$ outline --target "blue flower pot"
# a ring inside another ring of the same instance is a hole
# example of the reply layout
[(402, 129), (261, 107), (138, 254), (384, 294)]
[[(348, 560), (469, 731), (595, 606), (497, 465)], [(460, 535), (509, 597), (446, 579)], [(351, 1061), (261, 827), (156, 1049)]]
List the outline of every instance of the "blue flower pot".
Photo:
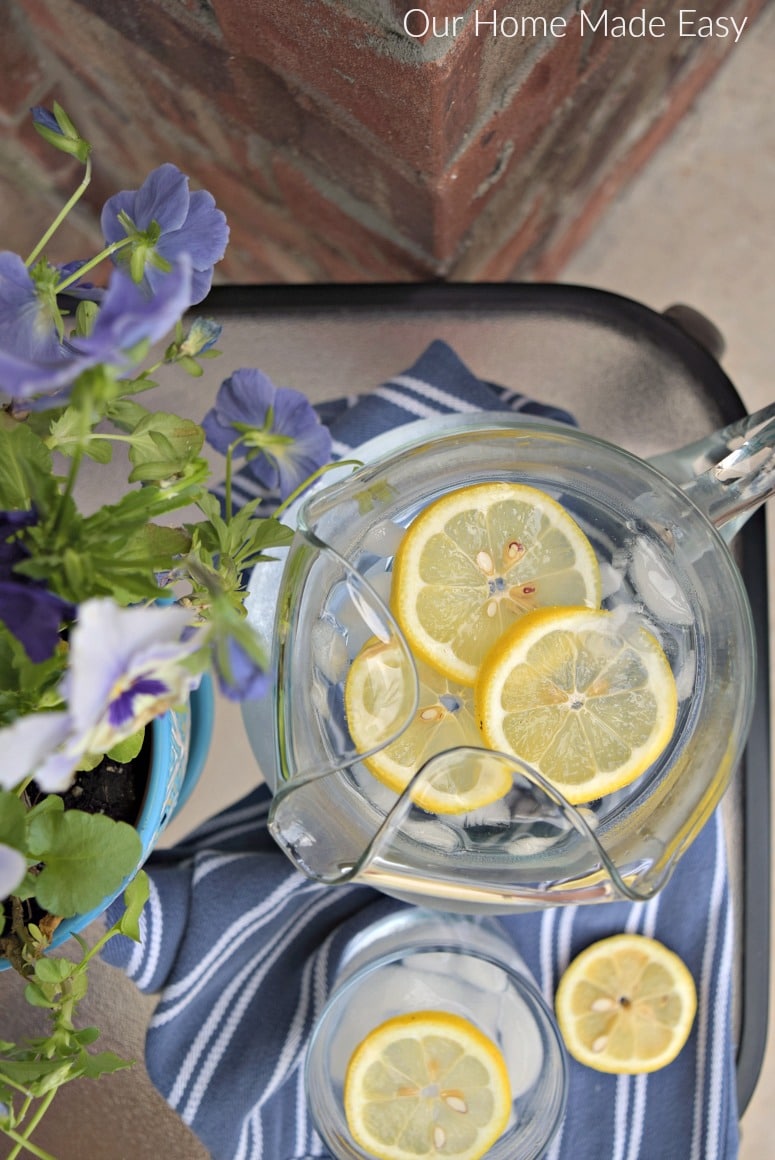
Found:
[[(187, 801), (201, 774), (206, 758), (212, 734), (214, 714), (214, 697), (211, 679), (205, 676), (198, 688), (191, 693), (189, 703), (181, 709), (169, 712), (152, 721), (152, 750), (147, 791), (136, 827), (142, 843), (142, 854), (138, 870), (154, 849), (162, 832), (172, 817)], [(80, 931), (102, 914), (121, 893), (134, 875), (129, 875), (115, 892), (105, 898), (100, 905), (88, 913), (62, 920), (51, 942), (51, 948), (61, 945), (73, 934)], [(0, 957), (0, 971), (8, 966), (8, 962)]]

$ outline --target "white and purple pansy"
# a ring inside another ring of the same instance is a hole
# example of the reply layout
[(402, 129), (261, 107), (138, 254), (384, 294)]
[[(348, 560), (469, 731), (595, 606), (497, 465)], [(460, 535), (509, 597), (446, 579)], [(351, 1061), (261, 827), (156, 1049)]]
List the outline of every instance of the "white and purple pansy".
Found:
[(32, 776), (44, 792), (58, 792), (68, 787), (85, 755), (102, 754), (169, 709), (181, 703), (199, 683), (207, 656), (204, 648), (200, 664), (193, 655), (207, 644), (208, 630), (193, 627), (191, 612), (176, 606), (121, 608), (107, 598), (88, 600), (78, 608), (78, 620), (71, 634), (69, 667), (59, 688), (67, 709), (20, 718), (0, 732), (0, 786), (9, 789)]

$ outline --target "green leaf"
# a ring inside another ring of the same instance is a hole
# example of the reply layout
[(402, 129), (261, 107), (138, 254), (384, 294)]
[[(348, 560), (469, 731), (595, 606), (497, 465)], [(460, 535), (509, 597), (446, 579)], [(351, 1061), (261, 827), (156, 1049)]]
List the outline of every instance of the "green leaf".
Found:
[(44, 957), (35, 963), (35, 975), (38, 982), (44, 984), (54, 984), (58, 985), (71, 976), (78, 965), (69, 960), (59, 957)]
[(47, 814), (61, 814), (64, 810), (64, 803), (61, 797), (55, 794), (49, 794), (28, 810), (26, 817), (28, 831), (31, 824)]
[(44, 443), (25, 422), (16, 422), (12, 428), (0, 427), (0, 510), (26, 510), (33, 504), (41, 511), (46, 511), (55, 502), (57, 493), (56, 484), (51, 474), (51, 455)]
[(76, 964), (76, 970), (71, 978), (69, 986), (70, 990), (70, 994), (76, 1003), (83, 999), (88, 989), (88, 970), (80, 968), (80, 964)]
[(25, 1001), (31, 1006), (36, 1007), (50, 1009), (56, 1005), (56, 999), (48, 995), (41, 987), (34, 983), (28, 983), (24, 990)]
[(81, 448), (85, 454), (96, 462), (107, 463), (112, 460), (112, 446), (109, 440), (96, 438), (84, 430), (83, 416), (80, 409), (71, 406), (65, 409), (61, 416), (52, 424), (47, 444), (50, 449), (55, 449), (68, 456), (75, 454)]
[(203, 374), (203, 370), (192, 356), (180, 356), (176, 361), (178, 366), (189, 375), (193, 377), (201, 377)]
[(108, 404), (106, 414), (116, 427), (125, 432), (131, 432), (149, 412), (146, 408), (130, 399), (117, 399)]
[(130, 476), (130, 482), (160, 481), (178, 474), (197, 456), (203, 445), (205, 432), (194, 421), (163, 412), (155, 412), (144, 417), (131, 434), (129, 457), (135, 468)]
[(139, 942), (140, 938), (139, 922), (141, 913), (149, 896), (150, 889), (148, 875), (141, 869), (133, 880), (128, 885), (124, 893), (125, 911), (116, 924), (116, 931)]
[(273, 517), (260, 519), (254, 519), (250, 524), (246, 532), (244, 546), (250, 550), (251, 554), (272, 548), (287, 545), (293, 540), (294, 530)]
[(139, 551), (143, 551), (151, 562), (154, 571), (164, 571), (172, 566), (176, 557), (182, 556), (189, 550), (191, 542), (190, 534), (182, 528), (162, 525), (148, 522), (133, 538), (133, 546)]
[(142, 844), (136, 831), (125, 822), (117, 822), (103, 815), (71, 810), (28, 814), (28, 842), (30, 853), (45, 864), (39, 875), (36, 896), (39, 904), (51, 913), (65, 917), (90, 911), (119, 888), (124, 880), (137, 866), (142, 855)]
[(155, 574), (172, 568), (176, 557), (188, 550), (190, 540), (188, 532), (154, 523), (152, 517), (157, 509), (173, 509), (184, 504), (185, 500), (175, 496), (167, 497), (150, 488), (128, 493), (117, 503), (98, 510), (85, 519), (80, 519), (70, 528), (67, 543), (57, 552), (39, 550), (23, 567), (24, 573), (34, 579), (56, 576), (58, 593), (77, 604), (92, 596), (109, 595), (122, 604), (159, 597), (161, 590)]
[(64, 579), (68, 589), (74, 592), (84, 591), (87, 587), (84, 582), (88, 572), (89, 562), (75, 549), (68, 547), (64, 551), (62, 557), (62, 564), (64, 572)]
[[(65, 137), (55, 135), (55, 139), (51, 142), (56, 147), (77, 157), (81, 163), (85, 164), (91, 150), (89, 143), (81, 137), (72, 121), (62, 106), (56, 100), (53, 104), (53, 111), (56, 121)], [(35, 121), (35, 126), (40, 131), (42, 127)]]
[(117, 397), (126, 396), (133, 396), (158, 386), (158, 380), (151, 379), (146, 372), (142, 372), (135, 377), (136, 378), (119, 380), (117, 387)]
[(90, 1045), (98, 1039), (101, 1033), (97, 1027), (87, 1027), (78, 1030), (74, 1033), (73, 1037), (80, 1045), (85, 1047)]
[(221, 514), (220, 504), (217, 498), (210, 492), (206, 492), (198, 500), (197, 505), (202, 512), (209, 520), (214, 521), (219, 520), (223, 522)]
[(26, 825), (27, 811), (20, 799), (13, 793), (0, 790), (0, 842), (21, 852), (26, 854)]
[[(35, 1059), (31, 1060), (3, 1060), (0, 1066), (0, 1073), (8, 1079), (27, 1088), (37, 1094), (43, 1094), (38, 1085), (44, 1081), (49, 1082), (52, 1077), (57, 1077), (57, 1082), (64, 1082), (64, 1074), (70, 1070), (70, 1063), (63, 1064), (59, 1059)], [(58, 1078), (56, 1073), (63, 1073), (63, 1078)]]
[(124, 739), (116, 744), (109, 750), (107, 755), (115, 761), (121, 763), (126, 763), (130, 762), (139, 754), (142, 747), (145, 734), (144, 727), (131, 736)]
[(65, 666), (65, 655), (59, 650), (43, 662), (35, 663), (30, 660), (22, 644), (8, 632), (4, 625), (0, 624), (0, 725), (8, 724), (15, 718), (40, 709), (57, 707), (62, 701), (56, 690)]
[(80, 1066), (81, 1074), (85, 1077), (92, 1079), (132, 1067), (135, 1061), (130, 1060), (124, 1060), (115, 1053), (106, 1051), (92, 1054), (84, 1053)]
[(61, 1062), (59, 1067), (37, 1081), (34, 1085), (33, 1089), (36, 1096), (40, 1097), (51, 1091), (59, 1088), (66, 1083), (84, 1073), (80, 1064), (71, 1059), (66, 1059)]
[(80, 759), (76, 768), (76, 772), (88, 772), (96, 768), (103, 760), (103, 754), (84, 754)]
[(37, 885), (37, 874), (28, 873), (14, 891), (14, 896), (20, 900), (23, 901), (29, 898), (34, 898)]
[(86, 336), (90, 335), (93, 329), (99, 310), (97, 303), (86, 300), (82, 300), (77, 304), (75, 317), (76, 323), (74, 333), (79, 336)]

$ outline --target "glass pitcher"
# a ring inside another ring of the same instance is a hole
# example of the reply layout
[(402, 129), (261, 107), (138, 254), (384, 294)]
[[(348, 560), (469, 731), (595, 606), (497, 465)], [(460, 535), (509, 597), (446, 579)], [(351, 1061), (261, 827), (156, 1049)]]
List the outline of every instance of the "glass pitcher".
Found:
[[(454, 415), (401, 428), (361, 449), (367, 465), (308, 496), (296, 514), (297, 531), (283, 564), (254, 571), (249, 614), (256, 630), (271, 642), (277, 677), (275, 699), (246, 708), (246, 729), (274, 795), (270, 825), (276, 841), (302, 872), (327, 884), (358, 880), (398, 897), (445, 909), (504, 912), (543, 905), (648, 898), (665, 885), (672, 868), (718, 805), (742, 752), (750, 725), (755, 677), (755, 647), (750, 608), (740, 575), (725, 542), (775, 486), (773, 406), (685, 449), (650, 462), (573, 428), (512, 414)], [(377, 738), (374, 752), (400, 736), (418, 705), (415, 661), (388, 604), (392, 557), (404, 529), (424, 506), (450, 490), (491, 479), (529, 484), (553, 496), (572, 515), (594, 546), (604, 578), (603, 607), (631, 612), (657, 636), (673, 668), (680, 701), (672, 740), (655, 763), (630, 785), (588, 805), (573, 806), (535, 770), (512, 756), (471, 747), (449, 749), (428, 761), (399, 794), (371, 776), (348, 732), (342, 691), (350, 662), (369, 637), (393, 643), (407, 669), (406, 689), (389, 735)], [(423, 786), (466, 763), (483, 763), (512, 777), (512, 790), (497, 802), (462, 815), (433, 815), (417, 805)]]

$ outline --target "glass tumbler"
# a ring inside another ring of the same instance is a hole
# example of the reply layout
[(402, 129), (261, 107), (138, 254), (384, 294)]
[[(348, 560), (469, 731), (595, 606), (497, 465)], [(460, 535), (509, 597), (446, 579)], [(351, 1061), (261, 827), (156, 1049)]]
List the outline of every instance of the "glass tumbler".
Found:
[(308, 1104), (319, 1134), (336, 1160), (369, 1160), (373, 1156), (354, 1140), (348, 1126), (343, 1102), (345, 1073), (354, 1050), (371, 1031), (388, 1019), (416, 1011), (445, 1011), (469, 1020), (497, 1046), (504, 1058), (509, 1075), (512, 1103), (508, 1124), (500, 1137), (486, 1153), (487, 1160), (533, 1160), (543, 1154), (563, 1119), (566, 1099), (567, 1069), (565, 1051), (553, 1016), (524, 963), (495, 919), (409, 908), (373, 925), (351, 940), (342, 957), (332, 993), (315, 1026), (307, 1052), (305, 1079)]

